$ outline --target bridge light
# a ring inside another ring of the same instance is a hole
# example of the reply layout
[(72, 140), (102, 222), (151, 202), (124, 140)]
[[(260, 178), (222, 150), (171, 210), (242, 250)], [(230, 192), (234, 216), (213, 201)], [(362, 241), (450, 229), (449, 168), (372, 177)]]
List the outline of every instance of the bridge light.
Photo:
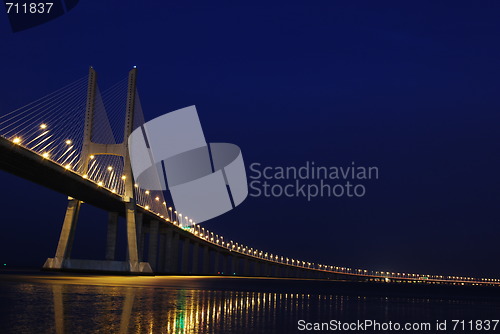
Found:
[(107, 169), (108, 171), (112, 171), (113, 169), (113, 167), (112, 166), (108, 166)]
[(91, 156), (88, 158), (93, 159), (96, 157), (94, 155), (89, 155)]
[(171, 211), (172, 211), (172, 207), (167, 208)]
[(98, 186), (103, 186), (103, 182), (101, 181), (99, 181), (98, 184)]
[(121, 179), (124, 180), (126, 180), (127, 177), (124, 175), (122, 175)]
[(151, 193), (149, 192), (151, 191), (147, 190), (146, 189), (145, 194), (149, 195)]
[(161, 199), (157, 196), (156, 198), (155, 196), (155, 200), (158, 201)]
[(145, 208), (147, 210), (149, 210), (150, 206), (149, 208), (149, 205), (146, 205)]
[(112, 193), (116, 193), (116, 189), (112, 189)]
[(44, 152), (42, 155), (42, 157), (47, 159), (47, 158), (51, 157), (50, 156), (48, 152)]
[(72, 141), (68, 139), (69, 140), (67, 140), (64, 142), (68, 145), (71, 145), (72, 143)]
[(47, 127), (48, 126), (44, 123), (43, 122), (40, 126), (41, 129), (46, 129)]
[(137, 188), (138, 188), (138, 184), (134, 184), (134, 187)]
[(68, 163), (66, 166), (65, 164), (65, 169), (70, 169), (71, 167), (70, 163), (69, 165)]
[(87, 173), (86, 175), (85, 173), (82, 177), (85, 179), (89, 178), (88, 177)]
[(19, 144), (21, 142), (21, 138), (19, 137), (14, 137), (16, 138), (12, 138), (14, 139), (12, 140), (14, 144)]

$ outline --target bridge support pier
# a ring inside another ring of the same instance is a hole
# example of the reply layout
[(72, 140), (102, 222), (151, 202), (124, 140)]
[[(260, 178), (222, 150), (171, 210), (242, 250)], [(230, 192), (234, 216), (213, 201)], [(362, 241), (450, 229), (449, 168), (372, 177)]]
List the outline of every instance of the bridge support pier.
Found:
[(177, 240), (171, 228), (167, 228), (166, 232), (164, 234), (164, 241), (165, 245), (163, 253), (164, 260), (163, 265), (163, 272), (169, 273), (173, 273), (177, 272), (177, 262), (178, 252), (177, 254), (178, 246), (178, 236), (176, 233)]
[(237, 260), (236, 256), (232, 255), (230, 257), (230, 266), (229, 275), (235, 275), (237, 271)]
[(158, 237), (158, 250), (159, 248), (158, 254), (157, 271), (160, 272), (165, 272), (166, 270), (165, 262), (167, 261), (165, 260), (166, 254), (166, 235), (160, 231)]
[(149, 233), (149, 244), (148, 261), (154, 272), (157, 270), (157, 262), (158, 244), (158, 240), (159, 222), (156, 220), (152, 220), (151, 222), (150, 220)]
[(137, 238), (136, 214), (134, 202), (127, 202), (125, 205), (127, 229), (127, 236), (128, 256), (128, 260), (129, 264), (130, 272), (140, 272), (139, 263), (139, 258)]
[(172, 256), (170, 257), (172, 262), (171, 263), (171, 272), (175, 273), (179, 271), (179, 234), (174, 232), (171, 245), (171, 251)]
[(114, 261), (116, 256), (116, 245), (118, 225), (118, 212), (109, 212), (108, 215), (107, 242), (106, 240), (106, 252), (105, 259), (107, 260)]
[(199, 252), (199, 244), (195, 241), (193, 245), (192, 268), (191, 273), (194, 274), (198, 274), (199, 272), (198, 266)]
[(227, 269), (228, 267), (228, 263), (227, 265), (228, 257), (231, 255), (227, 255), (223, 253), (221, 255), (222, 259), (221, 264), (221, 273), (225, 275), (228, 275), (229, 270)]
[(210, 257), (210, 252), (208, 244), (203, 247), (203, 261), (202, 268), (203, 266), (202, 272), (205, 276), (206, 275), (210, 274), (210, 263), (209, 261)]
[(243, 273), (241, 273), (245, 276), (251, 276), (250, 272), (249, 271), (249, 263), (248, 259), (244, 258), (242, 259), (243, 263)]
[(152, 269), (148, 263), (140, 261), (142, 254), (138, 240), (142, 240), (141, 232), (138, 239), (138, 230), (142, 229), (141, 218), (137, 215), (134, 186), (128, 147), (128, 138), (133, 129), (136, 100), (136, 81), (137, 69), (132, 69), (129, 73), (126, 106), (126, 112), (123, 142), (116, 144), (107, 144), (97, 143), (92, 141), (94, 129), (94, 115), (97, 92), (97, 75), (92, 66), (89, 70), (86, 109), (82, 150), (78, 171), (82, 176), (86, 175), (89, 169), (89, 161), (93, 155), (117, 155), (123, 157), (124, 164), (123, 169), (124, 193), (121, 197), (125, 206), (124, 210), (126, 222), (127, 244), (127, 261), (123, 262), (110, 260), (115, 257), (116, 243), (115, 223), (116, 217), (112, 214), (108, 220), (108, 233), (106, 249), (106, 261), (69, 259), (74, 237), (81, 201), (72, 198), (68, 205), (55, 257), (47, 259), (43, 269), (65, 269), (89, 271), (96, 271), (142, 273), (152, 274)]
[(66, 260), (70, 258), (70, 255), (74, 239), (75, 231), (81, 204), (79, 200), (74, 199), (70, 199), (68, 205), (60, 236), (55, 256), (56, 257), (47, 259), (43, 267), (45, 269), (62, 269)]
[(145, 233), (143, 223), (143, 218), (142, 214), (138, 213), (136, 213), (136, 223), (138, 250), (138, 257), (141, 262), (144, 258), (144, 253)]
[(219, 261), (220, 253), (216, 250), (215, 250), (213, 255), (214, 257), (214, 272), (215, 274), (219, 274), (220, 270), (219, 265)]
[(185, 274), (189, 274), (190, 253), (190, 243), (189, 239), (185, 238), (184, 239), (183, 243), (182, 262), (182, 273)]
[(263, 278), (264, 277), (267, 277), (269, 275), (268, 272), (268, 264), (266, 262), (262, 262), (260, 265), (262, 273)]
[(260, 270), (260, 265), (259, 261), (254, 261), (253, 266), (254, 270), (253, 271), (254, 276), (259, 276), (261, 275)]

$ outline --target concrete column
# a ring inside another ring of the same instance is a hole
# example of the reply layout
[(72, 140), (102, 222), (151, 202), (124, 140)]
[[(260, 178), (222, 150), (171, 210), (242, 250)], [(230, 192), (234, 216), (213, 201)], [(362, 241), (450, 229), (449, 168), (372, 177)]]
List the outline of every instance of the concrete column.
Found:
[(79, 213), (81, 202), (75, 199), (68, 200), (69, 201), (65, 217), (58, 244), (54, 261), (55, 262), (53, 267), (59, 269), (63, 267), (63, 260), (70, 258), (70, 255), (74, 239), (75, 231)]
[(251, 276), (251, 273), (249, 271), (249, 263), (248, 259), (244, 258), (242, 259), (243, 263), (243, 270), (242, 275), (247, 276)]
[(116, 257), (116, 244), (117, 240), (118, 218), (118, 212), (108, 212), (108, 222), (107, 231), (106, 252), (105, 259), (107, 260), (114, 261)]
[(258, 261), (254, 261), (254, 276), (260, 276), (261, 274), (261, 269), (260, 271), (261, 263)]
[(221, 258), (221, 267), (220, 271), (225, 275), (229, 274), (228, 273), (228, 267), (227, 262), (229, 255), (224, 254), (226, 253), (222, 253), (220, 254)]
[(278, 266), (280, 267), (280, 277), (287, 277), (287, 267), (283, 265)]
[(272, 263), (268, 263), (267, 268), (267, 272), (269, 277), (274, 277), (274, 265)]
[(171, 258), (171, 264), (172, 272), (177, 273), (179, 270), (179, 234), (177, 233), (173, 233), (171, 251), (170, 255), (167, 251), (167, 258)]
[(158, 241), (159, 243), (159, 251), (158, 256), (157, 271), (160, 272), (165, 272), (166, 270), (165, 265), (166, 239), (165, 233), (160, 232)]
[(190, 253), (190, 242), (188, 238), (185, 238), (184, 240), (182, 256), (182, 272), (183, 274), (187, 274), (189, 273)]
[(221, 270), (219, 268), (219, 259), (221, 255), (220, 254), (216, 249), (214, 252), (214, 274), (218, 274)]
[(156, 220), (152, 220), (151, 222), (150, 220), (149, 235), (149, 244), (148, 261), (152, 269), (155, 271), (157, 270), (157, 262), (158, 244), (158, 240), (159, 222)]
[(194, 242), (193, 249), (193, 255), (192, 268), (191, 273), (193, 274), (197, 274), (199, 271), (198, 266), (199, 250), (199, 246), (198, 242)]
[(143, 214), (141, 213), (136, 213), (136, 227), (137, 233), (138, 253), (139, 261), (142, 261), (144, 258), (144, 253), (145, 233), (145, 229), (143, 225)]
[(207, 245), (206, 244), (203, 248), (203, 255), (202, 266), (203, 270), (202, 271), (204, 275), (206, 275), (210, 274), (210, 270), (209, 253), (209, 246)]
[(229, 275), (234, 275), (237, 271), (236, 267), (237, 261), (237, 260), (236, 256), (232, 255), (230, 257), (230, 266)]
[(144, 244), (146, 237), (146, 229), (144, 225), (144, 223), (143, 214), (141, 213), (136, 212), (135, 217), (135, 223), (137, 230), (137, 251), (139, 255), (139, 261), (143, 261), (144, 259)]
[(127, 231), (127, 243), (130, 272), (140, 272), (139, 264), (139, 260), (137, 242), (136, 214), (135, 202), (133, 201), (125, 203)]
[[(174, 234), (171, 228), (168, 228), (164, 234), (165, 241), (164, 262), (164, 271), (170, 273), (174, 273), (178, 271), (177, 265), (177, 261), (174, 262), (174, 258), (177, 259), (178, 254), (176, 251), (178, 247), (178, 234), (176, 234), (177, 239), (174, 240)], [(175, 248), (174, 246), (175, 243)]]
[(263, 262), (261, 262), (259, 266), (260, 274), (260, 276), (264, 277), (267, 276), (266, 273), (265, 263)]

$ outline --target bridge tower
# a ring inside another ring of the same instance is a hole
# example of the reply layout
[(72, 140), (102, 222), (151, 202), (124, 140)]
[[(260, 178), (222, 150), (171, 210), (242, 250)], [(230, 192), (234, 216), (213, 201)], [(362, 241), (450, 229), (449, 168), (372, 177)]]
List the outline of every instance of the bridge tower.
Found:
[(56, 270), (67, 269), (99, 271), (143, 273), (152, 273), (151, 266), (146, 262), (140, 262), (137, 235), (137, 220), (142, 218), (136, 211), (136, 203), (133, 178), (128, 147), (128, 137), (133, 130), (136, 100), (136, 85), (137, 69), (133, 68), (129, 73), (123, 142), (115, 144), (105, 144), (93, 142), (92, 138), (94, 126), (95, 99), (97, 86), (97, 73), (91, 66), (89, 70), (83, 145), (79, 171), (83, 175), (87, 174), (91, 157), (97, 155), (114, 155), (123, 157), (124, 166), (123, 171), (125, 190), (122, 198), (124, 206), (123, 214), (126, 220), (127, 240), (127, 262), (115, 261), (116, 245), (116, 237), (119, 212), (108, 212), (108, 231), (105, 261), (89, 260), (77, 260), (70, 257), (77, 222), (82, 201), (70, 197), (56, 252), (55, 257), (47, 259), (44, 265), (44, 269), (52, 269)]

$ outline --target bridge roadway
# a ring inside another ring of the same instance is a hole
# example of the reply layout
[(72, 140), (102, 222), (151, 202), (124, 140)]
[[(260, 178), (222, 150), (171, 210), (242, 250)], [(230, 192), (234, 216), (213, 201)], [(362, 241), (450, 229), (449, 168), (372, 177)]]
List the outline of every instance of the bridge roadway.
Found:
[[(340, 280), (382, 282), (471, 285), (499, 285), (498, 281), (493, 283), (482, 280), (471, 281), (406, 277), (392, 277), (388, 275), (359, 274), (339, 272), (284, 263), (242, 253), (220, 245), (164, 220), (154, 213), (137, 205), (138, 221), (138, 241), (141, 260), (147, 259), (156, 274), (179, 274), (259, 276), (333, 279)], [(0, 169), (107, 211), (124, 216), (124, 205), (120, 196), (71, 170), (66, 169), (62, 166), (22, 146), (16, 144), (0, 136)], [(143, 249), (147, 233), (149, 235), (147, 252)]]

